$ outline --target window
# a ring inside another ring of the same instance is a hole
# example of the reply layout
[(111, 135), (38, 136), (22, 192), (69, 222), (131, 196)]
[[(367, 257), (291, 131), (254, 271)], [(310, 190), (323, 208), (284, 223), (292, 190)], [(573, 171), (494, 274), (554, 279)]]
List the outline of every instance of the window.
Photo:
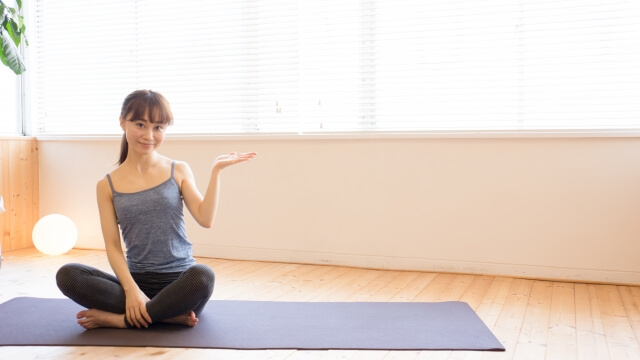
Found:
[(177, 2), (168, 0), (108, 1), (36, 0), (31, 11), (32, 97), (32, 121), (34, 134), (119, 134), (118, 119), (121, 101), (133, 89), (148, 88), (162, 92), (170, 101), (176, 120), (171, 132), (207, 134), (242, 133), (407, 132), (422, 131), (499, 130), (640, 129), (640, 2), (600, 0), (577, 1), (561, 0), (443, 0), (421, 1), (395, 0), (230, 0)]
[[(0, 65), (0, 136), (7, 135), (22, 135), (21, 112), (21, 86), (22, 77), (17, 75), (1, 62)], [(3, 0), (4, 5), (17, 9), (17, 5), (15, 1), (9, 0)]]
[(0, 113), (0, 136), (5, 135), (16, 135), (22, 133), (20, 114), (20, 86), (20, 77), (14, 73), (7, 67), (0, 63), (0, 109), (2, 109)]

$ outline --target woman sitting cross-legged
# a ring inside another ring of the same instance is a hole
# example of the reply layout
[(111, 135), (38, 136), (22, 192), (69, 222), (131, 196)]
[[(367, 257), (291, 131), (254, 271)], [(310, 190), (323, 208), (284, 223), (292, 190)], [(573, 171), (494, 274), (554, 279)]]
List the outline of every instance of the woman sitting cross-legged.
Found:
[[(192, 246), (186, 236), (183, 209), (183, 203), (199, 225), (207, 228), (212, 225), (218, 202), (220, 172), (228, 166), (251, 159), (256, 153), (231, 153), (217, 157), (212, 168), (210, 181), (204, 196), (197, 189), (193, 173), (187, 163), (173, 160), (159, 154), (156, 149), (164, 142), (166, 128), (174, 122), (168, 101), (159, 93), (148, 90), (138, 90), (128, 95), (123, 103), (120, 118), (120, 126), (124, 130), (118, 167), (97, 183), (97, 198), (101, 225), (108, 259), (115, 276), (86, 265), (73, 263), (62, 266), (56, 274), (56, 281), (63, 294), (87, 309), (77, 313), (78, 323), (86, 329), (103, 327), (122, 328), (144, 328), (156, 322), (176, 323), (188, 326), (196, 326), (199, 316), (212, 294), (215, 279), (213, 271), (209, 267), (196, 263), (192, 253)], [(126, 259), (121, 247), (120, 233), (126, 247)]]

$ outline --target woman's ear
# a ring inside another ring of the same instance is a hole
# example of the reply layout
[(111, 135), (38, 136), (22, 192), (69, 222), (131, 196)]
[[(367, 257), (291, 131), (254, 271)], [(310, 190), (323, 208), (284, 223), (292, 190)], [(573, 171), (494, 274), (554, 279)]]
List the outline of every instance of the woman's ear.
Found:
[(120, 121), (120, 125), (123, 131), (125, 130), (125, 121), (122, 116), (120, 116), (119, 121)]

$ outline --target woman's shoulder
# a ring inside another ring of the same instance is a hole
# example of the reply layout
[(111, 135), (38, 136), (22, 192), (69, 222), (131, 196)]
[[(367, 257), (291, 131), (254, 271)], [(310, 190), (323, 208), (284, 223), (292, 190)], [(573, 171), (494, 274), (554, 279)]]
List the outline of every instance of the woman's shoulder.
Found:
[(122, 167), (121, 165), (116, 168), (110, 172), (106, 174), (101, 178), (97, 181), (97, 184), (98, 188), (110, 188), (110, 182), (112, 182), (114, 178), (118, 178), (122, 172)]
[(172, 166), (173, 164), (175, 174), (179, 174), (183, 175), (191, 172), (190, 166), (187, 162), (179, 160), (171, 160)]
[(110, 179), (113, 175), (113, 172), (105, 174), (102, 178), (100, 178), (97, 182), (97, 186), (99, 187), (108, 186), (109, 184)]
[(107, 174), (97, 182), (96, 189), (96, 191), (99, 197), (105, 196), (111, 196), (111, 187), (109, 183), (109, 175)]
[(193, 174), (190, 167), (188, 163), (184, 161), (173, 160), (174, 168), (174, 178), (177, 183), (182, 190), (182, 185), (184, 180), (188, 180), (193, 178)]

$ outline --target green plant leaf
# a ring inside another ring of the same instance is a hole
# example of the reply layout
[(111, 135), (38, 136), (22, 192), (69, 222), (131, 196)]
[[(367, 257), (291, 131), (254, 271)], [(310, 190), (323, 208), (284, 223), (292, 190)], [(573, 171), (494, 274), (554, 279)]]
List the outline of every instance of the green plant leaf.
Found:
[(10, 18), (6, 25), (5, 30), (6, 28), (7, 32), (13, 41), (17, 48), (18, 47), (19, 47), (21, 40), (22, 35), (19, 26), (14, 20)]
[(26, 68), (23, 61), (21, 57), (18, 49), (15, 45), (13, 39), (8, 35), (6, 30), (0, 27), (0, 44), (1, 50), (0, 56), (2, 63), (9, 67), (14, 73), (18, 75), (22, 73)]
[(4, 22), (6, 17), (5, 13), (5, 9), (6, 7), (0, 0), (0, 27)]

